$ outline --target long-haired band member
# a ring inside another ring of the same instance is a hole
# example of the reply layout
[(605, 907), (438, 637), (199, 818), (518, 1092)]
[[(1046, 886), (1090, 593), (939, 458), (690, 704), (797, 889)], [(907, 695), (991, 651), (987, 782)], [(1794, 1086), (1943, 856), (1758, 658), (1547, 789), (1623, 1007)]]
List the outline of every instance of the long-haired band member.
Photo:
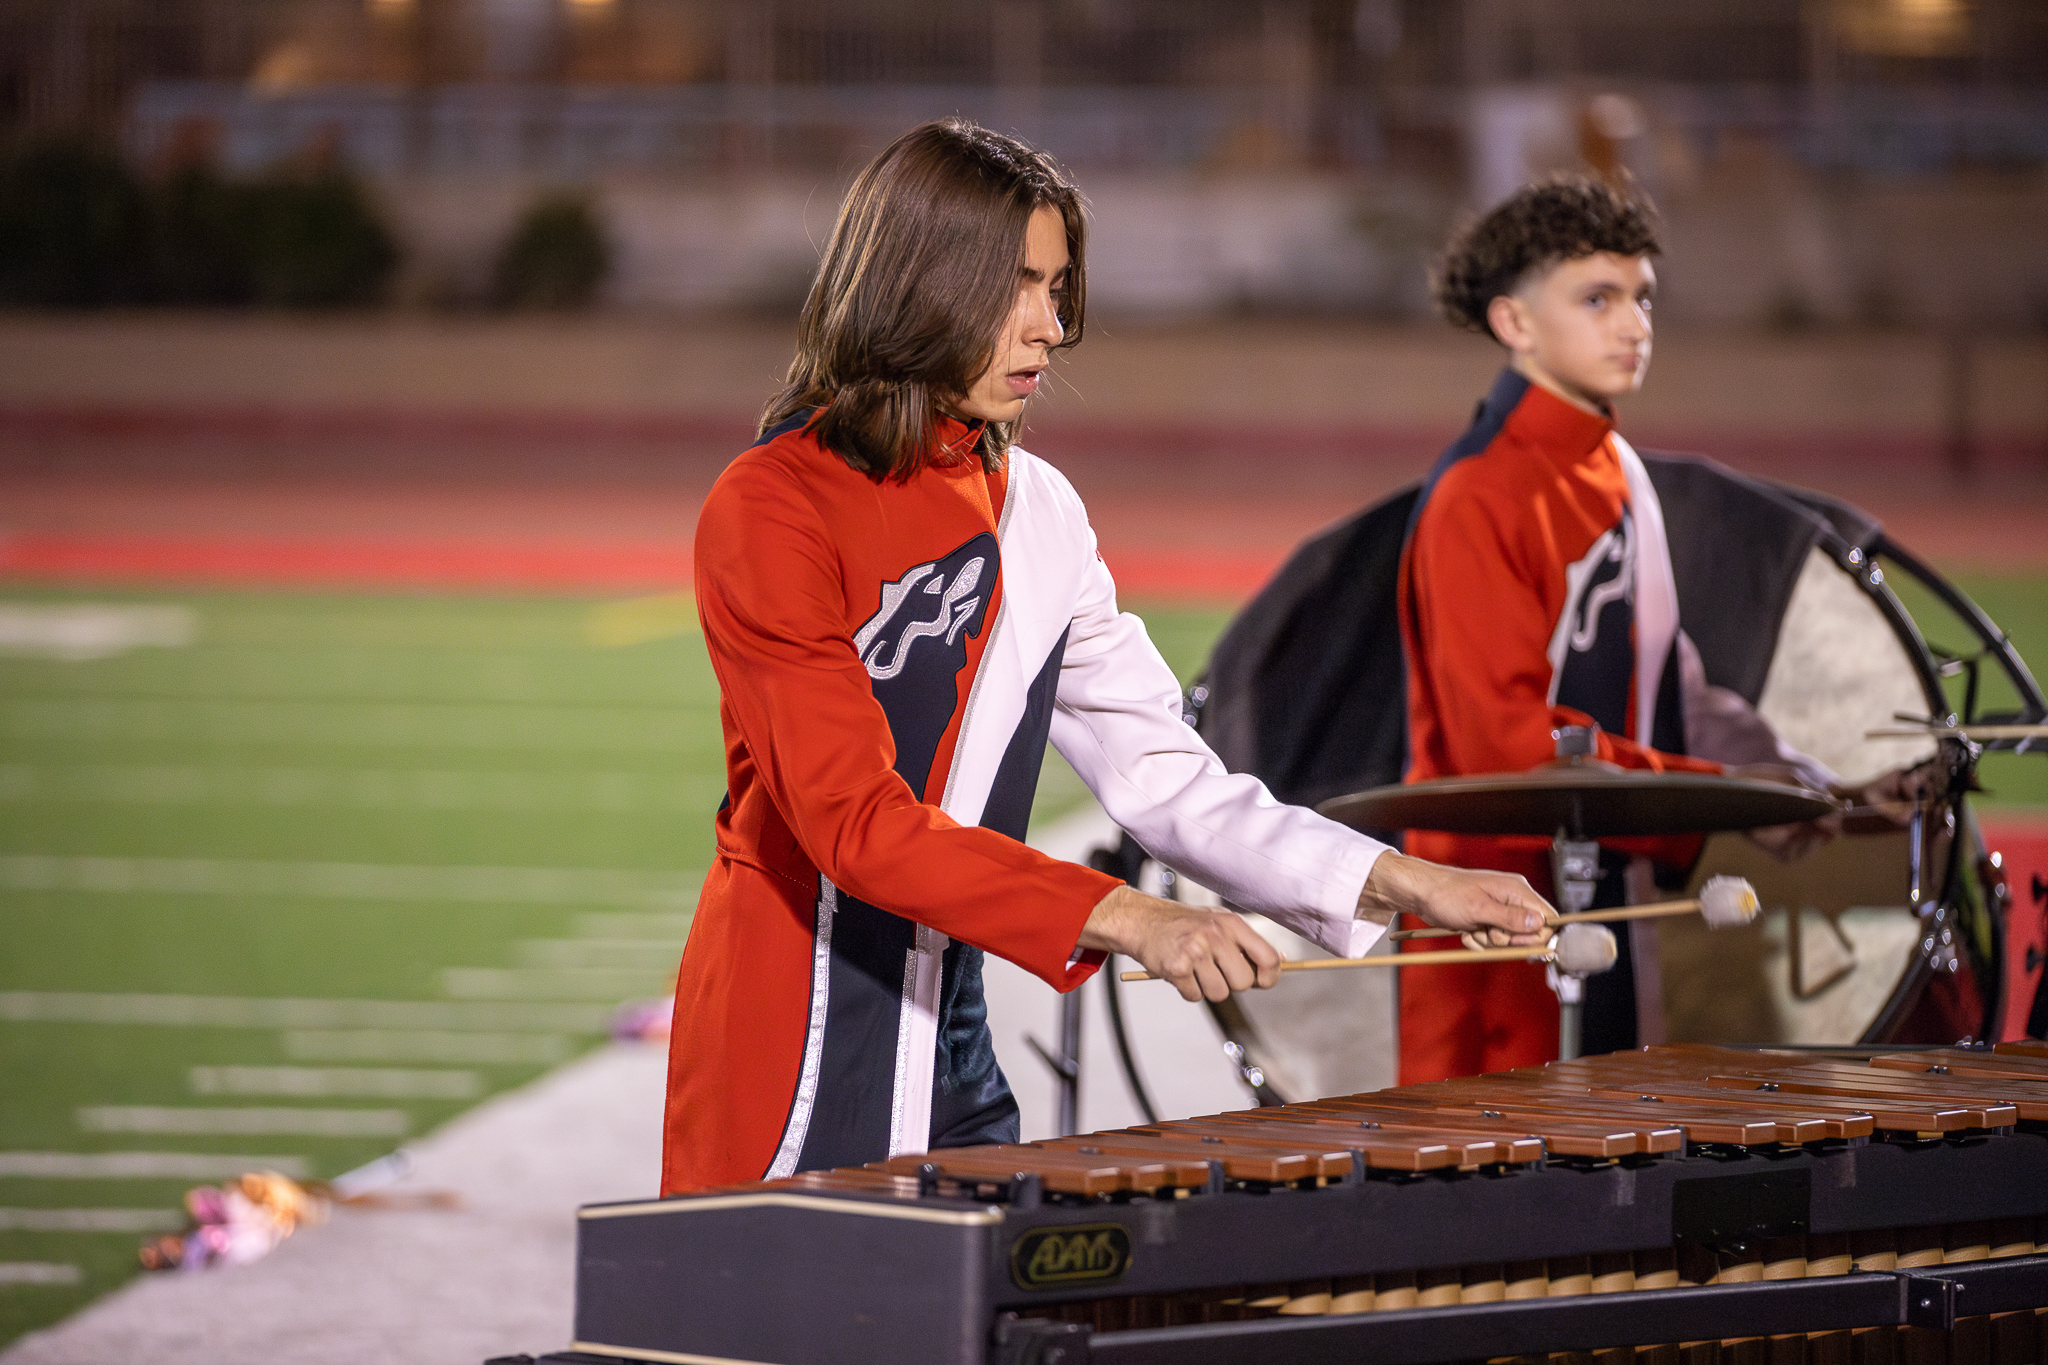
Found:
[(1178, 684), (1135, 616), (1121, 613), (1082, 504), (1057, 470), (1013, 443), (1052, 358), (1082, 336), (1087, 224), (1078, 190), (1045, 155), (962, 120), (914, 128), (866, 167), (847, 197), (806, 306), (787, 386), (766, 409), (760, 439), (717, 480), (699, 520), (694, 574), (705, 638), (720, 684), (730, 792), (678, 980), (665, 1135), (664, 1188), (672, 1192), (961, 1144), (1017, 1139), (1018, 1110), (994, 1057), (981, 990), (981, 953), (996, 952), (1064, 990), (1080, 984), (1109, 950), (1129, 955), (1195, 1000), (1275, 982), (1277, 955), (1241, 918), (1147, 897), (1098, 872), (1042, 855), (1022, 843), (1046, 741), (1057, 747), (1117, 821), (1159, 858), (1344, 956), (1363, 954), (1397, 911), (1498, 942), (1531, 942), (1546, 907), (1519, 876), (1455, 871), (1404, 857), (1303, 809), (1278, 804), (1254, 778), (1228, 773), (1180, 718)]

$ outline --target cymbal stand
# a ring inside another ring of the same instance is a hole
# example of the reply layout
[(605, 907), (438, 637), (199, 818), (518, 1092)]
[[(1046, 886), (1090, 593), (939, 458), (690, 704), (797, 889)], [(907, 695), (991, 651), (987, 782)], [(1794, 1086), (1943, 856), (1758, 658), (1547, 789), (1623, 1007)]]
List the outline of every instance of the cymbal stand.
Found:
[[(1599, 879), (1599, 845), (1593, 841), (1571, 839), (1562, 827), (1552, 840), (1551, 853), (1554, 889), (1559, 909), (1568, 913), (1590, 909)], [(1546, 966), (1546, 979), (1559, 1000), (1559, 1055), (1561, 1060), (1572, 1060), (1579, 1056), (1584, 995), (1584, 978), (1559, 972), (1554, 962)]]
[[(1590, 909), (1600, 880), (1599, 843), (1581, 838), (1576, 818), (1571, 827), (1560, 826), (1553, 838), (1551, 852), (1554, 894), (1559, 911), (1574, 912)], [(1559, 1059), (1572, 1060), (1580, 1055), (1584, 993), (1584, 978), (1561, 973), (1553, 963), (1546, 965), (1546, 979), (1559, 1001)], [(1554, 732), (1557, 758), (1569, 760), (1591, 756), (1597, 752), (1597, 741), (1591, 727), (1567, 726)]]
[(1050, 1050), (1034, 1035), (1026, 1034), (1025, 1041), (1054, 1075), (1057, 1105), (1056, 1118), (1059, 1136), (1072, 1136), (1079, 1132), (1078, 1109), (1080, 1091), (1081, 993), (1073, 989), (1060, 996), (1060, 1045), (1057, 1054)]
[[(1024, 1040), (1052, 1074), (1056, 1101), (1056, 1120), (1059, 1136), (1071, 1136), (1080, 1132), (1078, 1114), (1081, 1089), (1082, 993), (1077, 988), (1060, 996), (1059, 1046), (1054, 1051), (1035, 1036), (1027, 1033)], [(1103, 975), (1109, 995), (1110, 1024), (1133, 1096), (1148, 1120), (1154, 1118), (1150, 1100), (1136, 1070), (1116, 993), (1114, 957), (1105, 960)], [(1086, 861), (1092, 868), (1123, 879), (1127, 884), (1138, 887), (1146, 853), (1126, 832), (1115, 846), (1092, 850)]]

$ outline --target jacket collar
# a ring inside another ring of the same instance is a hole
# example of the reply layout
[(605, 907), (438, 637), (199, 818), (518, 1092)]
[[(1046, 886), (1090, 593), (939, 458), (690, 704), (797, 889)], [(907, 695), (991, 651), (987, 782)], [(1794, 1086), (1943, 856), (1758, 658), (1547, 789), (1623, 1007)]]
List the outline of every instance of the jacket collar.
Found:
[(1505, 396), (1511, 379), (1518, 389), (1504, 414), (1503, 431), (1512, 438), (1537, 448), (1563, 465), (1575, 463), (1595, 451), (1614, 430), (1613, 416), (1591, 413), (1510, 369), (1505, 369), (1485, 401), (1488, 405)]
[(965, 420), (946, 414), (940, 414), (932, 431), (937, 452), (937, 462), (948, 463), (973, 457), (977, 443), (988, 424), (980, 419)]

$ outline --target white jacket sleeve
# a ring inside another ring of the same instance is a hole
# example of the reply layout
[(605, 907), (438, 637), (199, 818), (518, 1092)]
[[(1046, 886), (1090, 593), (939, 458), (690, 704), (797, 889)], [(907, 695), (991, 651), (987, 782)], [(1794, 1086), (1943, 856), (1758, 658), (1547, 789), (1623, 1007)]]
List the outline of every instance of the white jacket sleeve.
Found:
[(1116, 822), (1153, 856), (1248, 910), (1258, 911), (1339, 956), (1360, 957), (1380, 938), (1383, 926), (1356, 918), (1357, 901), (1375, 860), (1388, 847), (1301, 807), (1282, 805), (1255, 776), (1230, 773), (1182, 717), (1181, 688), (1137, 617), (1117, 611), (1114, 584), (1106, 566), (1094, 556), (1069, 631), (1051, 724), (1051, 740)]

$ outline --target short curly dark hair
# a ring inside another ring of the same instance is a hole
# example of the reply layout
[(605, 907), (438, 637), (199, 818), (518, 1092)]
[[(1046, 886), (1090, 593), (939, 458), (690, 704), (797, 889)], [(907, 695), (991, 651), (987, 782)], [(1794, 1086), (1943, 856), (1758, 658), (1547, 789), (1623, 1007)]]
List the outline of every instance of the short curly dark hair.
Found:
[(1431, 272), (1432, 293), (1441, 312), (1454, 326), (1493, 336), (1486, 314), (1493, 298), (1513, 292), (1533, 270), (1603, 252), (1626, 256), (1660, 254), (1654, 206), (1640, 194), (1623, 191), (1591, 176), (1570, 175), (1529, 184), (1453, 236)]

